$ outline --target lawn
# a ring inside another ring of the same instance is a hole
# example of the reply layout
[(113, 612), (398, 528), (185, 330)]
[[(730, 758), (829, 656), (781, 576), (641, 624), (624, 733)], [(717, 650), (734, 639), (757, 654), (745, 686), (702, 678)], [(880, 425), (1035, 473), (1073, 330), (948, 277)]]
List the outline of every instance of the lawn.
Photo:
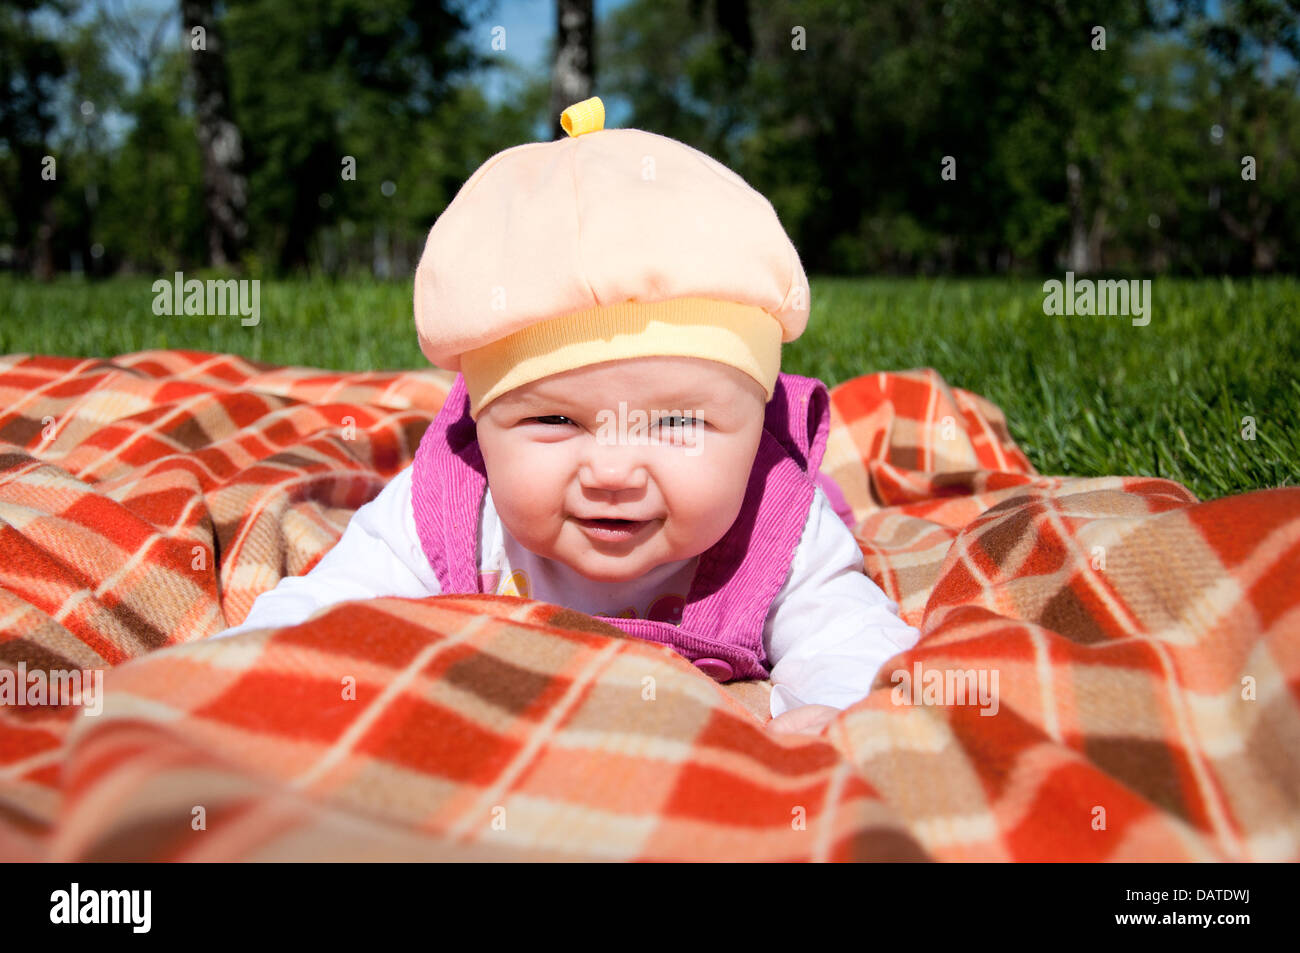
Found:
[[(821, 378), (830, 386), (873, 371), (932, 366), (952, 384), (977, 392), (1004, 409), (1012, 434), (1040, 472), (1084, 476), (1112, 474), (1152, 475), (1178, 480), (1203, 499), (1300, 482), (1300, 282), (1294, 279), (1248, 280), (1155, 278), (1150, 324), (1140, 327), (1119, 316), (1046, 316), (1041, 280), (865, 279), (813, 278), (813, 312), (805, 335), (783, 349), (783, 370)], [(245, 327), (239, 317), (155, 316), (150, 278), (90, 283), (65, 280), (46, 285), (0, 277), (0, 352), (106, 357), (142, 349), (179, 348), (238, 353), (262, 361), (352, 371), (429, 367), (419, 350), (412, 321), (410, 281), (262, 281), (259, 324)]]

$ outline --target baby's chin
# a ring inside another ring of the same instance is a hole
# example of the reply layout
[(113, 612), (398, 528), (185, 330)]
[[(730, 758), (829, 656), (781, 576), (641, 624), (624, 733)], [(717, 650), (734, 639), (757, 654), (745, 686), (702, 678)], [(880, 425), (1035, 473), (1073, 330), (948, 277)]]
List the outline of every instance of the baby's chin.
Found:
[(618, 571), (589, 573), (579, 569), (574, 570), (592, 582), (607, 583), (622, 583), (631, 582), (639, 579), (665, 563), (677, 560), (665, 560), (635, 564), (637, 568), (633, 571)]
[(621, 556), (600, 554), (594, 552), (578, 558), (556, 554), (549, 557), (561, 562), (578, 575), (593, 582), (604, 583), (617, 583), (634, 581), (660, 565), (673, 560), (667, 559), (647, 559), (636, 553)]
[(696, 553), (677, 555), (656, 550), (653, 555), (645, 545), (621, 554), (615, 547), (603, 552), (584, 540), (585, 550), (576, 553), (572, 546), (561, 550), (548, 547), (535, 549), (526, 545), (535, 554), (561, 563), (578, 575), (593, 582), (604, 583), (620, 583), (634, 581), (662, 565), (688, 558)]

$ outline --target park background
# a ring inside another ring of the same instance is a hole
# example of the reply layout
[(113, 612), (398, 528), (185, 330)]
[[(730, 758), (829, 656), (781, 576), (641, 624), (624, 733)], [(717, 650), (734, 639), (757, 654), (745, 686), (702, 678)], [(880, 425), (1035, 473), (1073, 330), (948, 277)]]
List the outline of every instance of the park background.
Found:
[[(1012, 434), (1041, 472), (1075, 475), (1142, 474), (1178, 479), (1203, 498), (1296, 483), (1300, 448), (1300, 160), (1300, 6), (1289, 0), (1250, 2), (817, 2), (690, 0), (479, 2), (312, 0), (0, 2), (0, 352), (106, 357), (155, 347), (239, 353), (266, 362), (348, 370), (424, 368), (411, 317), (411, 277), (429, 228), (466, 178), (490, 155), (516, 144), (559, 137), (559, 111), (594, 94), (607, 103), (607, 127), (637, 127), (682, 140), (732, 167), (772, 202), (812, 281), (812, 315), (806, 335), (784, 348), (783, 369), (837, 383), (867, 372), (927, 367), (1003, 408)], [(155, 315), (152, 283), (183, 271), (187, 279), (226, 276), (261, 279), (261, 321), (249, 328), (236, 316)], [(1075, 276), (1151, 279), (1151, 323), (1136, 327), (1124, 316), (1045, 315), (1043, 282)], [(343, 177), (343, 157), (355, 159), (355, 178)]]

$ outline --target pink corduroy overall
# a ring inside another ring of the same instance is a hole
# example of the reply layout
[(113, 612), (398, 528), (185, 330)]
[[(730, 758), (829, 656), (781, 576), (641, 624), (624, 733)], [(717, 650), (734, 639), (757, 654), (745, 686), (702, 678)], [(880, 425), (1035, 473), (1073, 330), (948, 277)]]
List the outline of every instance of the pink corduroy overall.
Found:
[[(781, 372), (765, 411), (765, 422), (740, 513), (726, 534), (700, 556), (679, 625), (652, 619), (599, 617), (634, 637), (671, 646), (718, 682), (769, 677), (763, 640), (764, 625), (773, 601), (785, 584), (814, 499), (816, 485), (822, 486), (842, 519), (851, 526), (852, 517), (836, 484), (819, 471), (829, 431), (829, 393), (823, 381)], [(480, 512), (488, 482), (463, 376), (458, 374), (445, 404), (423, 436), (413, 461), (412, 502), (419, 540), (445, 594), (481, 593), (477, 547)]]

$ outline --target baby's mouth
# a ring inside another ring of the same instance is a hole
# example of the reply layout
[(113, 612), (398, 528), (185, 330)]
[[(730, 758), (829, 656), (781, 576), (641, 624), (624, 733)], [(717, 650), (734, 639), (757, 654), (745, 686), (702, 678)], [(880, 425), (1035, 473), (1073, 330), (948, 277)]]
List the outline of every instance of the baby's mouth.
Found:
[(636, 521), (624, 519), (585, 519), (574, 517), (576, 522), (595, 538), (607, 540), (619, 540), (630, 539), (653, 521)]

